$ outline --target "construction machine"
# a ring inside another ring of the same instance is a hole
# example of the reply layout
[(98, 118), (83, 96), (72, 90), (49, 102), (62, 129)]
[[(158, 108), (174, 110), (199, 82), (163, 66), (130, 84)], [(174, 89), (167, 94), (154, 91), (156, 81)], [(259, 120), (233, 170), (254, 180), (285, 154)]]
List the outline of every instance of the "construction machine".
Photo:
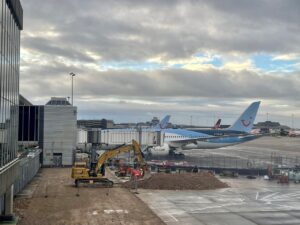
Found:
[(133, 163), (129, 164), (123, 163), (119, 161), (117, 165), (117, 170), (115, 171), (115, 175), (118, 177), (125, 177), (132, 176), (134, 172), (139, 171), (140, 174), (139, 177), (143, 177), (145, 173), (148, 169), (148, 167), (143, 158), (142, 152), (139, 146), (137, 146), (134, 150), (135, 159)]
[(114, 149), (106, 151), (100, 156), (95, 164), (91, 163), (89, 168), (85, 162), (76, 162), (72, 168), (72, 178), (75, 179), (75, 186), (78, 187), (80, 183), (100, 183), (106, 186), (111, 187), (113, 186), (113, 182), (105, 177), (105, 162), (110, 159), (118, 155), (118, 154), (130, 152), (132, 150), (133, 150), (137, 161), (142, 169), (146, 168), (146, 164), (142, 156), (141, 148), (138, 143), (134, 140), (132, 140), (132, 144), (124, 145), (118, 147)]

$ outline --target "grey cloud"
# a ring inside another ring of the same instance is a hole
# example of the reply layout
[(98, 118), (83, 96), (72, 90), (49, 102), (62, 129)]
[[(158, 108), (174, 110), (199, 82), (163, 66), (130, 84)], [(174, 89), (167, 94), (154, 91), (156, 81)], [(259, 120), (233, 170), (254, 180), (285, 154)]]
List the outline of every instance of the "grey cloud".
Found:
[(50, 40), (46, 38), (36, 37), (24, 37), (22, 41), (22, 43), (25, 47), (26, 48), (36, 51), (44, 55), (57, 56), (55, 57), (62, 56), (70, 59), (77, 60), (78, 60), (82, 62), (93, 62), (94, 60), (86, 54), (85, 54), (78, 49), (74, 48), (70, 45), (65, 44), (61, 45)]
[(104, 95), (145, 96), (165, 96), (174, 97), (178, 96), (191, 97), (213, 97), (218, 98), (222, 97), (235, 98), (291, 98), (298, 99), (300, 93), (299, 88), (299, 74), (291, 75), (288, 77), (284, 77), (273, 75), (260, 76), (259, 74), (247, 71), (243, 71), (236, 73), (225, 71), (212, 70), (202, 72), (194, 72), (186, 70), (171, 70), (143, 72), (121, 71), (109, 71), (89, 76), (89, 79), (81, 80), (81, 88), (80, 92), (83, 96), (86, 93), (93, 95), (99, 94)]
[[(25, 14), (25, 29), (35, 31), (44, 30), (51, 26), (62, 35), (56, 40), (56, 46), (64, 46), (71, 51), (78, 52), (82, 49), (95, 50), (107, 60), (147, 59), (157, 55), (162, 55), (168, 58), (183, 58), (200, 51), (211, 50), (218, 52), (238, 51), (247, 53), (260, 52), (299, 52), (300, 39), (298, 22), (300, 18), (299, 13), (300, 8), (298, 1), (263, 1), (259, 0), (253, 1), (234, 1), (230, 0), (222, 1), (111, 1), (76, 1), (72, 0), (58, 1), (48, 1), (28, 0), (23, 2)], [(50, 44), (49, 54), (62, 53), (60, 48), (52, 49)], [(131, 40), (127, 37), (131, 35), (140, 37), (141, 41)], [(41, 52), (46, 51), (45, 47), (35, 45)], [(72, 58), (77, 55), (67, 54)], [(118, 39), (121, 35), (125, 39)]]
[[(191, 0), (187, 1), (159, 0), (148, 1), (134, 0), (111, 1), (53, 0), (44, 1), (36, 0), (21, 0), (24, 10), (24, 28), (21, 45), (24, 50), (28, 49), (46, 58), (48, 63), (33, 63), (24, 57), (21, 65), (24, 69), (21, 73), (21, 92), (30, 99), (40, 98), (40, 104), (51, 96), (70, 96), (70, 82), (68, 74), (71, 70), (79, 75), (75, 79), (75, 96), (80, 107), (86, 114), (102, 110), (108, 112), (119, 111), (132, 113), (136, 111), (151, 112), (171, 109), (185, 114), (194, 110), (193, 105), (205, 105), (209, 102), (228, 107), (243, 110), (229, 102), (262, 99), (267, 101), (275, 99), (293, 106), (299, 101), (300, 74), (278, 75), (269, 75), (248, 71), (234, 72), (213, 69), (203, 72), (194, 72), (182, 69), (178, 70), (133, 71), (127, 70), (99, 72), (87, 67), (86, 62), (97, 66), (97, 61), (85, 53), (89, 51), (99, 54), (103, 58), (98, 62), (135, 60), (139, 62), (161, 55), (163, 59), (186, 58), (203, 51), (210, 51), (218, 54), (236, 52), (247, 54), (263, 52), (283, 54), (300, 52), (300, 10), (299, 1), (271, 0), (227, 0), (217, 1)], [(82, 101), (81, 96), (90, 98), (113, 97), (119, 98), (122, 103), (86, 103)], [(150, 100), (165, 104), (158, 106), (127, 103), (128, 99)], [(56, 59), (57, 56), (62, 56), (71, 62), (79, 62), (79, 65), (70, 65)], [(60, 34), (55, 37), (47, 36), (47, 30)], [(172, 107), (168, 103), (175, 103)]]
[[(212, 123), (214, 116), (223, 114), (224, 122), (228, 121), (232, 122), (247, 105), (246, 101), (262, 100), (259, 118), (264, 119), (268, 111), (274, 120), (278, 118), (285, 122), (289, 119), (283, 120), (283, 115), (298, 114), (300, 74), (295, 73), (288, 76), (272, 75), (262, 76), (256, 72), (244, 71), (234, 73), (226, 71), (212, 70), (205, 72), (193, 72), (186, 70), (161, 70), (140, 72), (128, 71), (113, 71), (101, 72), (87, 71), (75, 77), (75, 103), (79, 108), (79, 118), (98, 118), (105, 117), (115, 119), (119, 121), (133, 121), (138, 118), (145, 121), (151, 115), (162, 115), (171, 112), (176, 123), (189, 122), (190, 115), (194, 115), (194, 120), (203, 125), (208, 119)], [(67, 74), (52, 76), (48, 74), (42, 78), (34, 77), (22, 77), (21, 93), (37, 104), (45, 104), (51, 96), (70, 96), (70, 79)], [(288, 108), (282, 107), (276, 107), (276, 105), (288, 105)], [(220, 106), (216, 108), (208, 106), (211, 104)], [(110, 103), (109, 99), (116, 99)], [(140, 104), (134, 100), (141, 100)], [(148, 100), (154, 104), (147, 104)], [(118, 116), (121, 111), (123, 116)]]
[[(47, 95), (63, 94), (68, 84), (68, 72), (72, 70), (79, 74), (75, 77), (76, 91), (77, 96), (92, 96), (96, 97), (107, 96), (119, 96), (140, 98), (155, 97), (200, 97), (223, 98), (243, 98), (292, 99), (299, 100), (300, 92), (299, 88), (300, 84), (300, 73), (290, 74), (288, 76), (274, 75), (262, 75), (258, 73), (245, 70), (240, 72), (212, 69), (202, 72), (177, 69), (146, 71), (139, 72), (135, 71), (123, 70), (118, 71), (114, 70), (99, 72), (90, 69), (72, 68), (54, 64), (53, 66), (37, 67), (25, 72), (29, 75), (22, 77), (24, 89), (30, 90), (29, 84), (33, 82), (38, 86), (35, 92), (42, 91), (48, 81), (48, 86), (52, 87), (53, 92)], [(43, 78), (29, 76), (31, 73), (40, 74), (44, 74)], [(56, 75), (51, 75), (52, 71), (56, 71)]]

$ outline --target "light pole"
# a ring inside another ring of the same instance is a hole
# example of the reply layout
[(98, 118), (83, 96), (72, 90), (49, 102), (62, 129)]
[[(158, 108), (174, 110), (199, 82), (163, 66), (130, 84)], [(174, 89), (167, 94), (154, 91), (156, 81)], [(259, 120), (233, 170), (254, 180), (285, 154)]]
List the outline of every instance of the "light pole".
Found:
[(72, 85), (71, 89), (71, 93), (72, 101), (71, 100), (72, 107), (73, 105), (73, 78), (75, 75), (76, 74), (72, 72), (70, 73), (71, 77)]

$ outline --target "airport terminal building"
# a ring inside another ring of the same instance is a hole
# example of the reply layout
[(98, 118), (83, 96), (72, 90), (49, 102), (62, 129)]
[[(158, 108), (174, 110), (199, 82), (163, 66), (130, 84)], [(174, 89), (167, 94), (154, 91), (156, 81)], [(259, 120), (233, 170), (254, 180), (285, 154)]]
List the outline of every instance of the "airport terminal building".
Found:
[(76, 135), (77, 107), (71, 105), (66, 98), (57, 97), (53, 97), (44, 105), (39, 105), (25, 104), (19, 106), (19, 129), (18, 138), (20, 147), (24, 148), (32, 146), (38, 146), (42, 151), (41, 163), (45, 166), (54, 166), (58, 167), (63, 166), (71, 166), (73, 163), (76, 146)]
[(18, 164), (17, 155), (18, 127), (18, 116), (19, 94), (19, 81), (20, 59), (20, 32), (23, 27), (23, 13), (21, 4), (19, 0), (0, 0), (0, 38), (1, 44), (0, 49), (1, 53), (0, 74), (0, 181), (0, 215), (12, 214), (12, 198), (13, 182), (17, 175), (17, 168)]

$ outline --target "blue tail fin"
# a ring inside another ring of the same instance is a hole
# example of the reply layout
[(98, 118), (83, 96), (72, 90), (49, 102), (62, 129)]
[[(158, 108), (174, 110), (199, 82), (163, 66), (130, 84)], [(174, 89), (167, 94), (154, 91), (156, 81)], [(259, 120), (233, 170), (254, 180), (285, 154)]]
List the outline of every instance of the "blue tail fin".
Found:
[(160, 122), (160, 123), (155, 126), (155, 128), (160, 129), (165, 129), (168, 124), (170, 119), (170, 115), (168, 115), (164, 117)]
[(251, 129), (252, 131), (253, 126), (256, 116), (260, 103), (260, 101), (256, 102), (253, 102), (243, 113), (232, 126), (229, 127), (228, 130), (231, 130), (243, 132), (250, 133)]

